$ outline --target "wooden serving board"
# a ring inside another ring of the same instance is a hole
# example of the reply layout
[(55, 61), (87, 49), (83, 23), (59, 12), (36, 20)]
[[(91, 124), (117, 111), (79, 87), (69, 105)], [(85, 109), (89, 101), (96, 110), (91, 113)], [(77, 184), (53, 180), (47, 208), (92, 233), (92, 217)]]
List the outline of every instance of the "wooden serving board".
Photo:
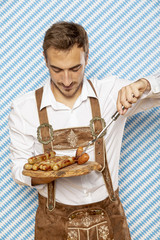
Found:
[(56, 178), (67, 177), (78, 176), (87, 174), (94, 170), (101, 170), (102, 166), (99, 163), (95, 162), (87, 162), (79, 166), (77, 163), (76, 163), (61, 169), (57, 171), (48, 171), (36, 170), (38, 171), (30, 170), (26, 170), (24, 169), (22, 173), (24, 174), (22, 175), (33, 177), (39, 178), (43, 178), (52, 177), (56, 179)]

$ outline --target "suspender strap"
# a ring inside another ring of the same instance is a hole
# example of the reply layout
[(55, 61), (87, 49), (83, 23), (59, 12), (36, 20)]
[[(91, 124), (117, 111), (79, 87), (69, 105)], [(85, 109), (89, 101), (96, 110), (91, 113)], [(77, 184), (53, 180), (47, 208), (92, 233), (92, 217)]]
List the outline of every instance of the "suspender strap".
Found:
[[(102, 172), (104, 180), (109, 196), (109, 197), (111, 201), (115, 201), (116, 199), (115, 193), (113, 187), (112, 181), (109, 169), (107, 159), (106, 150), (105, 153), (105, 166)], [(105, 148), (105, 143), (104, 145), (104, 150)]]
[[(104, 180), (109, 196), (111, 201), (113, 201), (115, 200), (115, 196), (114, 192), (111, 178), (107, 160), (106, 149), (104, 139), (105, 138), (101, 137), (95, 143), (95, 157), (96, 161), (102, 165), (102, 169), (101, 171), (103, 175)], [(99, 119), (94, 122), (94, 126), (96, 134), (98, 135), (100, 132), (105, 126), (102, 126), (102, 121), (100, 109), (99, 102), (97, 98), (90, 98), (91, 107), (92, 111), (92, 115), (93, 119)], [(97, 96), (95, 89), (91, 81), (89, 80), (88, 80), (90, 84), (96, 95)]]
[[(41, 110), (40, 111), (41, 102), (43, 94), (43, 87), (41, 87), (41, 88), (35, 91), (36, 98), (37, 104), (38, 113), (39, 117), (40, 125), (46, 123), (48, 124), (48, 119), (47, 112), (46, 108), (44, 108)], [(48, 208), (49, 210), (53, 210), (54, 207), (55, 209), (55, 181), (48, 183)], [(48, 127), (45, 127), (41, 128), (41, 137), (44, 141), (48, 141), (46, 140), (50, 139), (50, 134), (49, 129)], [(44, 153), (52, 150), (52, 148), (51, 143), (47, 144), (43, 144)]]
[[(91, 107), (92, 111), (92, 121), (94, 121), (94, 131), (97, 136), (102, 130), (105, 126), (102, 126), (102, 121), (100, 109), (99, 102), (97, 98), (92, 98), (94, 97), (90, 98)], [(102, 172), (105, 167), (105, 156), (104, 141), (103, 137), (100, 137), (95, 143), (95, 157), (96, 161), (102, 165)], [(90, 80), (88, 80), (90, 84), (96, 95), (97, 96), (96, 92), (92, 83)]]
[[(39, 88), (41, 89), (36, 90), (35, 94), (36, 96), (37, 106), (39, 118), (40, 124), (41, 125), (45, 123), (46, 124), (48, 124), (48, 119), (47, 112), (46, 108), (44, 108), (41, 110), (40, 111), (41, 102), (43, 94), (43, 87)], [(50, 139), (50, 135), (49, 128), (44, 126), (44, 127), (41, 128), (41, 138), (44, 140), (42, 141), (46, 141)], [(47, 152), (52, 150), (51, 142), (48, 144), (43, 144), (44, 152)]]

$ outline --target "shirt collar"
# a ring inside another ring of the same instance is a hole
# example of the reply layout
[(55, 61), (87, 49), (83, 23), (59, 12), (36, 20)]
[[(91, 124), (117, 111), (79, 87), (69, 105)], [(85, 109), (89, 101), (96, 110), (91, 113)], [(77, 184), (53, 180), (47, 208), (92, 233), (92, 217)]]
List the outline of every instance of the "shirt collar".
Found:
[(52, 100), (54, 97), (54, 96), (51, 90), (50, 83), (50, 78), (49, 78), (43, 88), (43, 92), (41, 104), (40, 109), (41, 111), (44, 107), (51, 106), (52, 104)]
[[(51, 106), (56, 110), (62, 109), (61, 108), (65, 105), (58, 102), (57, 102), (52, 92), (50, 84), (50, 78), (49, 78), (44, 86), (43, 90), (43, 94), (41, 104), (40, 110), (44, 108), (44, 107)], [(83, 84), (82, 89), (81, 95), (78, 98), (75, 104), (78, 105), (82, 102), (86, 100), (87, 100), (88, 97), (92, 97), (97, 98), (95, 93), (91, 86), (90, 85), (86, 77), (84, 76)]]

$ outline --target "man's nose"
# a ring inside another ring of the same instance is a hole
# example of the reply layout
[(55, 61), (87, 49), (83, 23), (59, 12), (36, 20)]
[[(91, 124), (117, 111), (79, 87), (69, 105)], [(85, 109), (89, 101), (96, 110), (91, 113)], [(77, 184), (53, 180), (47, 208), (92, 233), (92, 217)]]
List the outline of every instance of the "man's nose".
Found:
[(68, 70), (65, 70), (64, 73), (63, 79), (63, 83), (65, 86), (69, 86), (71, 83), (72, 82), (70, 74)]

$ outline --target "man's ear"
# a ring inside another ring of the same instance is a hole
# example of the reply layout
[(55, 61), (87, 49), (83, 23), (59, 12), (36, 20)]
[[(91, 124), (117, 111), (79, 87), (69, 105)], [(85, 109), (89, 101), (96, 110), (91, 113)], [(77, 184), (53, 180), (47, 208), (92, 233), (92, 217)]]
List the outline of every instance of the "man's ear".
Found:
[(85, 57), (85, 65), (87, 65), (88, 64), (89, 52), (88, 52)]
[(48, 69), (48, 64), (46, 55), (43, 50), (44, 61), (45, 59), (46, 66)]

